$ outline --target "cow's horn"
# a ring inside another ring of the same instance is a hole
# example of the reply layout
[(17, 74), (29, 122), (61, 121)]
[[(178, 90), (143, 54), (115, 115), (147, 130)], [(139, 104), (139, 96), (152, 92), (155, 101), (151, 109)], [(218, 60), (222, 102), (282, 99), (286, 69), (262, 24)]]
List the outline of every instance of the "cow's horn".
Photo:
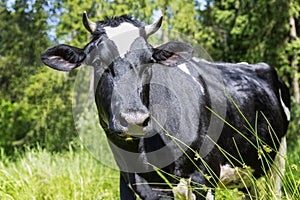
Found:
[(153, 34), (160, 28), (162, 24), (163, 16), (161, 16), (158, 21), (150, 25), (145, 26), (145, 29), (147, 37), (151, 35), (152, 34)]
[(91, 33), (93, 33), (96, 29), (96, 23), (90, 21), (87, 15), (86, 11), (85, 10), (82, 17), (83, 23), (84, 25), (87, 30)]

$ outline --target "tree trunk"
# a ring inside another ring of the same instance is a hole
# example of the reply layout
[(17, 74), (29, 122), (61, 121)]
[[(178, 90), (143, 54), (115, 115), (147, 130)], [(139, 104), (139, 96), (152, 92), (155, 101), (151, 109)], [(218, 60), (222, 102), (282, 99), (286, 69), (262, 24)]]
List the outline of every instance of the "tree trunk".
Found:
[[(300, 96), (299, 81), (298, 68), (296, 63), (297, 59), (297, 55), (296, 54), (292, 55), (292, 56), (290, 60), (290, 64), (292, 68), (295, 72), (294, 76), (292, 80), (292, 84), (294, 96), (296, 103), (299, 104), (300, 102)], [(298, 39), (296, 30), (296, 26), (294, 17), (290, 17), (290, 37), (291, 41), (295, 40), (297, 41)]]
[(167, 21), (167, 27), (162, 30), (162, 41), (163, 43), (167, 43), (169, 40), (169, 23), (168, 8), (168, 0), (166, 0), (165, 2), (164, 0), (163, 11), (163, 18), (166, 23)]

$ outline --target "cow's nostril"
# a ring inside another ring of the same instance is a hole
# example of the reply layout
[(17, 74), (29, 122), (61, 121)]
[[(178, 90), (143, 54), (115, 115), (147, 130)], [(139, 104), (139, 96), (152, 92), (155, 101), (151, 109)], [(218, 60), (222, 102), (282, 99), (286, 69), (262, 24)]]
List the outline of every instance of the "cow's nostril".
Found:
[(121, 115), (119, 118), (120, 125), (124, 127), (127, 127), (128, 125), (128, 124), (125, 118)]

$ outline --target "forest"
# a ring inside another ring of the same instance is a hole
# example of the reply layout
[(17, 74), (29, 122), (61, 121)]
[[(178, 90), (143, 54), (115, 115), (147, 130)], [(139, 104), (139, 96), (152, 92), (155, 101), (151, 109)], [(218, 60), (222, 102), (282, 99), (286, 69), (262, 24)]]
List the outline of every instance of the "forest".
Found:
[[(287, 135), (288, 153), (288, 165), (286, 169), (284, 193), (288, 200), (300, 198), (300, 70), (300, 0), (196, 0), (192, 1), (178, 0), (143, 0), (139, 1), (129, 0), (106, 0), (98, 1), (66, 0), (62, 1), (54, 0), (0, 0), (0, 156), (0, 199), (118, 199), (118, 172), (98, 162), (86, 149), (78, 136), (73, 118), (72, 107), (73, 90), (78, 69), (69, 73), (55, 71), (43, 65), (40, 59), (41, 54), (49, 47), (62, 43), (82, 47), (89, 41), (91, 37), (82, 24), (82, 14), (85, 10), (92, 21), (98, 21), (110, 17), (127, 14), (148, 24), (153, 23), (161, 14), (163, 18), (163, 41), (168, 41), (170, 32), (177, 32), (191, 38), (205, 50), (214, 61), (230, 62), (235, 63), (241, 62), (254, 63), (264, 62), (274, 67), (289, 88), (291, 96), (291, 119)], [(220, 199), (235, 199), (235, 193), (224, 191), (218, 195)]]

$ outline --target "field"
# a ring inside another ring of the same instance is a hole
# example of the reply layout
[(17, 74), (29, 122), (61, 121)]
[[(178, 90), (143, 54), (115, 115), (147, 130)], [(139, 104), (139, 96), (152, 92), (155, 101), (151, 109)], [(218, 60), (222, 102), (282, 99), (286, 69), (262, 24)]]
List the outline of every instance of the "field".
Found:
[(0, 164), (0, 199), (12, 199), (33, 200), (37, 199), (54, 200), (63, 200), (98, 199), (118, 199), (119, 187), (118, 189), (119, 173), (115, 170), (113, 170), (104, 166), (96, 160), (84, 149), (79, 149), (75, 153), (71, 147), (68, 152), (62, 153), (50, 153), (41, 149), (31, 150), (27, 150), (25, 154), (17, 156), (16, 160), (11, 160), (2, 154)]
[[(119, 176), (118, 172), (103, 165), (91, 156), (84, 148), (80, 148), (75, 151), (71, 146), (69, 150), (63, 153), (50, 153), (41, 149), (27, 149), (25, 154), (17, 153), (13, 160), (5, 156), (2, 150), (0, 165), (0, 199), (39, 199), (54, 200), (58, 199), (62, 200), (103, 199), (119, 199)], [(299, 198), (300, 173), (300, 138), (293, 144), (298, 147), (292, 152), (289, 148), (288, 157), (288, 165), (286, 169), (285, 183), (283, 189), (283, 193), (290, 195), (285, 199), (295, 199)], [(217, 195), (218, 199), (236, 199), (238, 192), (229, 190), (218, 190)], [(258, 182), (263, 185), (264, 179)]]

